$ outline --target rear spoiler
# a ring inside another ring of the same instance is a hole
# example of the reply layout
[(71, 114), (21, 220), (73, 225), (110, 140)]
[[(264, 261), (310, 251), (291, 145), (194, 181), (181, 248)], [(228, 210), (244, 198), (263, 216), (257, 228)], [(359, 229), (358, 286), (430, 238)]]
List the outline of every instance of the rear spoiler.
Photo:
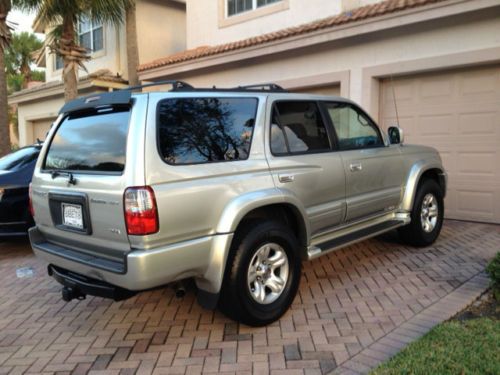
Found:
[(98, 93), (84, 97), (76, 99), (66, 103), (58, 113), (61, 114), (93, 108), (104, 106), (130, 105), (131, 101), (131, 96), (132, 94), (130, 90), (122, 90), (118, 91), (103, 93)]

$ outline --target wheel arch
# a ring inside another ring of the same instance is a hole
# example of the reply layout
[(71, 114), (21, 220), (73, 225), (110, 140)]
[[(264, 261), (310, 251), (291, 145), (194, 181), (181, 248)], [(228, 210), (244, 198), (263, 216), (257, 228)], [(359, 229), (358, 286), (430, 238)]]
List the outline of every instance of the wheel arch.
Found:
[(266, 189), (238, 196), (226, 206), (217, 225), (215, 239), (211, 247), (209, 266), (202, 277), (196, 278), (197, 287), (209, 293), (219, 293), (222, 285), (228, 257), (235, 234), (247, 221), (270, 217), (286, 223), (292, 226), (292, 230), (296, 233), (301, 247), (301, 257), (306, 256), (310, 238), (310, 229), (306, 217), (306, 213), (299, 200), (290, 193), (279, 189)]
[(407, 178), (405, 191), (402, 202), (402, 208), (406, 211), (410, 211), (412, 210), (417, 190), (420, 184), (426, 179), (431, 179), (437, 182), (443, 191), (443, 197), (445, 197), (447, 185), (447, 176), (441, 164), (435, 163), (426, 163), (421, 161), (414, 164), (411, 168)]

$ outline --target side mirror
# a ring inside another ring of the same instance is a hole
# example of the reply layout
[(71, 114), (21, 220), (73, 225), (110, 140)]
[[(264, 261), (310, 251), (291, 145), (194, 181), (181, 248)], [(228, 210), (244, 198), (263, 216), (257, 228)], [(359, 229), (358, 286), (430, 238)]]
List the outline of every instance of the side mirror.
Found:
[(391, 144), (403, 144), (404, 140), (404, 136), (403, 131), (398, 127), (392, 126), (388, 128), (388, 133), (389, 139)]

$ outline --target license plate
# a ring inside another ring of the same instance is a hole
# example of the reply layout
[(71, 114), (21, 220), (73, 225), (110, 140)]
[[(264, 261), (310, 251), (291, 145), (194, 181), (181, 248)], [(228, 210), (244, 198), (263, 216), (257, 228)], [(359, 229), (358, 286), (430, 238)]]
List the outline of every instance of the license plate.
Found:
[(78, 205), (68, 204), (62, 203), (63, 219), (63, 224), (67, 226), (79, 229), (83, 229), (83, 223), (82, 206)]

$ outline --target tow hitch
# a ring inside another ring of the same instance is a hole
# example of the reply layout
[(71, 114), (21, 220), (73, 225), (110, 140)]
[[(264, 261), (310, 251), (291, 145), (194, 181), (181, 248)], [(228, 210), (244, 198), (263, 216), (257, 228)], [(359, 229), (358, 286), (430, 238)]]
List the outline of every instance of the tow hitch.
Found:
[(77, 289), (75, 289), (68, 287), (63, 287), (62, 290), (62, 298), (65, 302), (69, 302), (74, 299), (80, 300), (84, 300), (86, 299), (86, 295), (81, 292)]

